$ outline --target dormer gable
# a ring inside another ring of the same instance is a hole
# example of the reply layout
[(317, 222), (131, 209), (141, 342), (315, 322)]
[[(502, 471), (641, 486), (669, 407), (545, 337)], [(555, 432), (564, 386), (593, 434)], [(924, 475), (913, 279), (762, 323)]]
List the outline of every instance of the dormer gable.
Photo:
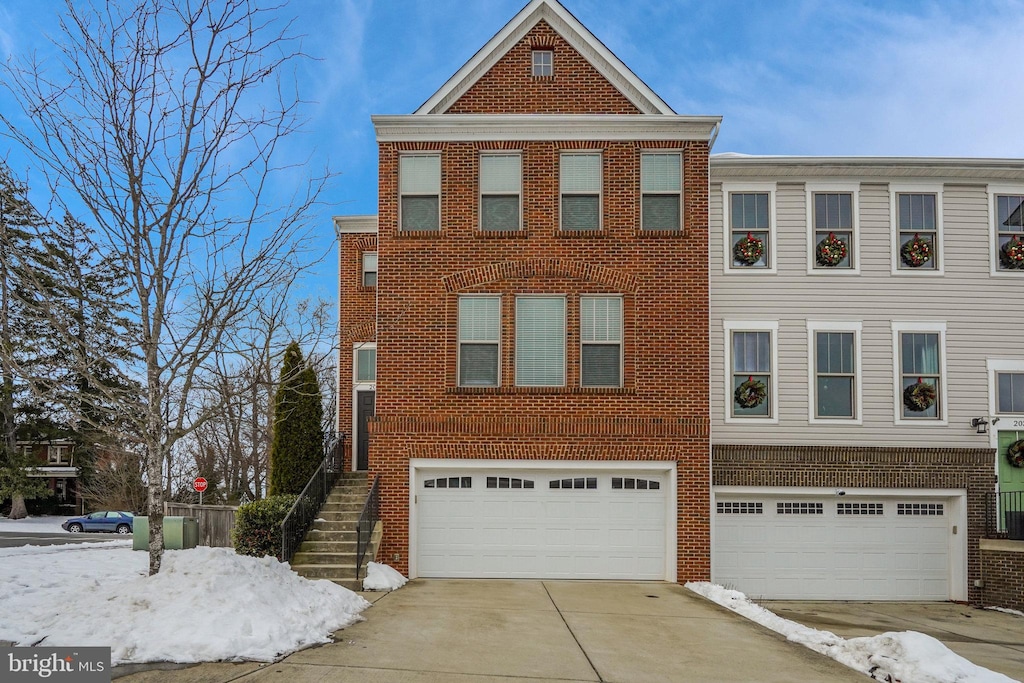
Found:
[[(521, 11), (414, 113), (416, 114), (657, 114), (670, 115), (676, 113), (556, 0), (533, 0)], [(533, 69), (536, 52), (546, 52), (551, 60), (550, 74)]]

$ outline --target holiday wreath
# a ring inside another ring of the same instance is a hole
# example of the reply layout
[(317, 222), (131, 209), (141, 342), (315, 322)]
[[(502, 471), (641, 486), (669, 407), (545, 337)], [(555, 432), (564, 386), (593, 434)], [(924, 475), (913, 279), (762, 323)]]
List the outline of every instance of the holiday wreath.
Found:
[(753, 408), (759, 405), (765, 400), (767, 391), (764, 383), (759, 380), (754, 380), (752, 376), (737, 387), (734, 393), (734, 397), (737, 405), (741, 408), (746, 409)]
[(1013, 467), (1024, 468), (1024, 438), (1011, 443), (1007, 449), (1007, 459)]
[(932, 247), (930, 241), (922, 238), (916, 233), (913, 238), (902, 245), (900, 252), (902, 260), (907, 266), (914, 267), (920, 267), (932, 259)]
[(816, 249), (816, 259), (818, 264), (827, 267), (833, 267), (838, 265), (847, 255), (847, 244), (833, 233), (829, 233), (829, 235), (818, 242)]
[(934, 386), (924, 383), (919, 377), (917, 382), (908, 386), (904, 389), (903, 396), (904, 405), (910, 410), (916, 412), (923, 412), (932, 406), (935, 402), (936, 398), (936, 394)]
[(1005, 268), (1012, 269), (1024, 269), (1024, 244), (1019, 237), (1014, 237), (1000, 248), (1000, 261)]
[(740, 239), (734, 244), (733, 253), (736, 260), (742, 264), (750, 266), (756, 264), (762, 257), (764, 253), (764, 244), (762, 240), (748, 233), (746, 237)]

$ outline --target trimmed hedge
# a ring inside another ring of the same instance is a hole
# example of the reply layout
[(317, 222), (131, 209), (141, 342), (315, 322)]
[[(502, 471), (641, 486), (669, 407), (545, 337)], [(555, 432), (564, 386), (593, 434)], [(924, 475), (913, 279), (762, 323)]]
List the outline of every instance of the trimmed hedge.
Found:
[(297, 495), (275, 495), (240, 506), (237, 511), (232, 537), (234, 548), (237, 554), (259, 557), (270, 555), (281, 561), (282, 539), (281, 526), (285, 517), (297, 499)]

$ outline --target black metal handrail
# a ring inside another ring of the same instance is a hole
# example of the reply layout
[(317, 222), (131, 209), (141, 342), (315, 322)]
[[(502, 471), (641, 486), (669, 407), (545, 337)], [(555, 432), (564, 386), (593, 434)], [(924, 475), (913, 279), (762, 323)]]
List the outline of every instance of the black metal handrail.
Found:
[(986, 515), (986, 538), (1008, 538), (1014, 540), (1024, 540), (1024, 491), (1009, 491), (989, 494)]
[(356, 580), (359, 581), (363, 564), (373, 532), (379, 519), (380, 498), (379, 494), (380, 476), (377, 474), (368, 494), (358, 521), (356, 529), (357, 533), (357, 547)]
[(287, 562), (291, 560), (326, 500), (342, 468), (342, 457), (345, 434), (341, 434), (336, 438), (329, 437), (330, 441), (325, 447), (323, 460), (311, 477), (283, 521), (281, 528), (281, 561)]

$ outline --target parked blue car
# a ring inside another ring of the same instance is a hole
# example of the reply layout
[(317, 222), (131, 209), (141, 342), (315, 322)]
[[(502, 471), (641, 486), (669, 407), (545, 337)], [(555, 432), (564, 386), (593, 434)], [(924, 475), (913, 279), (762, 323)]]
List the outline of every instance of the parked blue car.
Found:
[(123, 535), (133, 534), (133, 513), (121, 511), (97, 511), (84, 516), (69, 518), (61, 524), (62, 528), (71, 533), (88, 532), (111, 532)]

